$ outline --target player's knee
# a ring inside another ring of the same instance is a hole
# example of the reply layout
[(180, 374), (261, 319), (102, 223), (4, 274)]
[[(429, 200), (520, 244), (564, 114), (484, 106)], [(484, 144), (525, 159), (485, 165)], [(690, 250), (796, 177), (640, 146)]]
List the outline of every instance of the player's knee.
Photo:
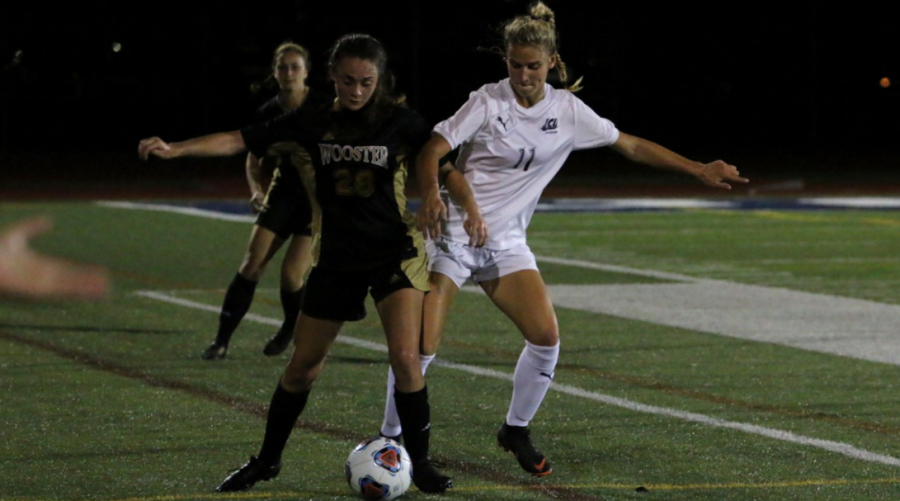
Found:
[(420, 355), (431, 356), (435, 355), (439, 345), (440, 341), (440, 336), (423, 336), (420, 347)]
[(557, 345), (559, 342), (559, 333), (558, 328), (555, 326), (549, 326), (539, 329), (535, 329), (525, 334), (525, 338), (531, 343), (538, 346), (551, 347)]
[(239, 273), (248, 280), (255, 282), (259, 282), (265, 269), (265, 262), (260, 263), (253, 259), (248, 255), (242, 263), (239, 269)]
[(398, 350), (390, 352), (390, 360), (392, 369), (398, 382), (405, 381), (409, 381), (421, 375), (419, 353), (411, 350)]
[(288, 271), (283, 270), (281, 276), (281, 289), (288, 290), (292, 291), (297, 290), (302, 287), (303, 283), (302, 275), (296, 272)]
[(282, 386), (289, 391), (299, 392), (309, 389), (320, 373), (320, 369), (321, 365), (309, 365), (289, 362), (282, 377)]

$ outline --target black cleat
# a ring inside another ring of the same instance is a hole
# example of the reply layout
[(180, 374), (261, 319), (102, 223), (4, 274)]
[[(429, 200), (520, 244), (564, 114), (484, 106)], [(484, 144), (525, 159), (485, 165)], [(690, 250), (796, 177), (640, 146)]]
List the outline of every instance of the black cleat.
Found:
[(214, 341), (211, 345), (204, 350), (201, 356), (204, 360), (210, 360), (212, 361), (224, 359), (226, 355), (228, 347), (225, 345), (221, 345), (215, 342)]
[(535, 476), (545, 476), (552, 474), (552, 468), (549, 461), (544, 454), (533, 445), (530, 438), (530, 433), (527, 427), (511, 426), (505, 423), (501, 427), (497, 434), (498, 445), (506, 451), (512, 452), (516, 457), (521, 467), (527, 472)]
[(262, 352), (267, 356), (274, 356), (283, 353), (289, 346), (293, 338), (293, 333), (289, 331), (285, 333), (284, 329), (279, 329), (277, 333), (273, 337), (269, 339)]
[(251, 456), (250, 460), (237, 470), (233, 472), (216, 488), (216, 492), (235, 492), (248, 490), (259, 481), (266, 481), (277, 477), (280, 472), (281, 467), (281, 463), (271, 466), (267, 465), (254, 456)]
[(442, 493), (452, 487), (452, 478), (439, 473), (429, 461), (426, 460), (412, 466), (412, 481), (421, 492), (428, 493)]

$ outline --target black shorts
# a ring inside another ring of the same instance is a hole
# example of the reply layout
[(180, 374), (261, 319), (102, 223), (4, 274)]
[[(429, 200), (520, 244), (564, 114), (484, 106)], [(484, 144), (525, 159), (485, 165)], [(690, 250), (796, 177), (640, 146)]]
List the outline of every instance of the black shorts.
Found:
[(273, 184), (266, 197), (265, 202), (267, 209), (260, 213), (256, 220), (256, 224), (273, 232), (281, 239), (286, 240), (293, 235), (304, 236), (310, 236), (312, 215), (309, 199), (302, 186), (298, 189), (294, 188), (285, 188), (280, 184)]
[(422, 255), (396, 263), (385, 265), (375, 269), (350, 271), (321, 269), (316, 266), (312, 269), (306, 281), (301, 310), (303, 314), (313, 318), (341, 321), (358, 321), (366, 316), (365, 302), (366, 296), (370, 292), (376, 304), (395, 292), (407, 288), (414, 288), (427, 293), (428, 288), (427, 257)]

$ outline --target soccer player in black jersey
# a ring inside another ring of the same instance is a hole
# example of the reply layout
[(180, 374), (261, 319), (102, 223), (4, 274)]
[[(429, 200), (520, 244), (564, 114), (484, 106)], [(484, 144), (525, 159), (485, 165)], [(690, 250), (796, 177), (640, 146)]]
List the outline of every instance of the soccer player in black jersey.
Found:
[[(285, 319), (277, 332), (263, 348), (264, 355), (273, 356), (284, 352), (292, 339), (303, 293), (303, 280), (311, 265), (311, 211), (308, 197), (296, 169), (279, 156), (262, 159), (268, 164), (275, 164), (267, 194), (263, 187), (264, 177), (260, 159), (251, 152), (246, 159), (247, 178), (251, 193), (250, 205), (259, 215), (253, 228), (243, 261), (228, 287), (221, 310), (216, 338), (203, 352), (202, 357), (207, 360), (220, 360), (226, 356), (230, 339), (251, 305), (257, 284), (270, 261), (284, 244), (288, 243), (281, 266), (280, 297)], [(271, 77), (279, 87), (279, 93), (264, 103), (256, 113), (257, 122), (265, 122), (304, 105), (315, 106), (318, 98), (306, 84), (309, 67), (309, 56), (306, 49), (294, 43), (286, 42), (274, 51)]]
[(344, 322), (363, 319), (365, 295), (372, 294), (387, 340), (390, 364), (396, 376), (395, 399), (405, 445), (413, 462), (413, 482), (422, 492), (439, 493), (453, 486), (450, 478), (439, 473), (429, 462), (430, 414), (427, 391), (419, 360), (419, 342), (424, 296), (428, 288), (427, 258), (421, 233), (416, 230), (414, 216), (407, 210), (404, 192), (408, 164), (430, 137), (431, 128), (420, 115), (402, 105), (402, 99), (393, 94), (391, 77), (386, 71), (386, 53), (379, 41), (367, 35), (352, 34), (341, 37), (332, 48), (328, 65), (338, 98), (327, 108), (302, 107), (278, 119), (238, 131), (219, 133), (170, 144), (155, 137), (139, 142), (139, 155), (145, 159), (152, 155), (167, 159), (183, 156), (233, 155), (248, 149), (259, 156), (267, 152), (287, 153), (302, 178), (310, 199), (313, 215), (313, 267), (306, 283), (306, 290), (294, 334), (295, 348), (272, 397), (260, 453), (224, 480), (216, 490), (221, 492), (242, 491), (280, 474), (282, 453), (293, 427), (306, 404), (310, 389), (323, 367), (327, 353)]

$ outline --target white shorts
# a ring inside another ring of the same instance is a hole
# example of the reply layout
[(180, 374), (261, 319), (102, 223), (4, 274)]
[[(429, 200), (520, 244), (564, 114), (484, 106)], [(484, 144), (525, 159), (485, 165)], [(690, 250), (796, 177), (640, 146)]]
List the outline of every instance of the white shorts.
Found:
[(470, 279), (476, 284), (483, 281), (495, 279), (516, 272), (524, 270), (538, 270), (535, 258), (529, 247), (525, 244), (504, 250), (497, 250), (475, 247), (453, 241), (442, 239), (426, 241), (426, 247), (429, 257), (429, 271), (437, 272), (445, 275), (451, 279), (458, 287), (462, 287), (466, 280)]

